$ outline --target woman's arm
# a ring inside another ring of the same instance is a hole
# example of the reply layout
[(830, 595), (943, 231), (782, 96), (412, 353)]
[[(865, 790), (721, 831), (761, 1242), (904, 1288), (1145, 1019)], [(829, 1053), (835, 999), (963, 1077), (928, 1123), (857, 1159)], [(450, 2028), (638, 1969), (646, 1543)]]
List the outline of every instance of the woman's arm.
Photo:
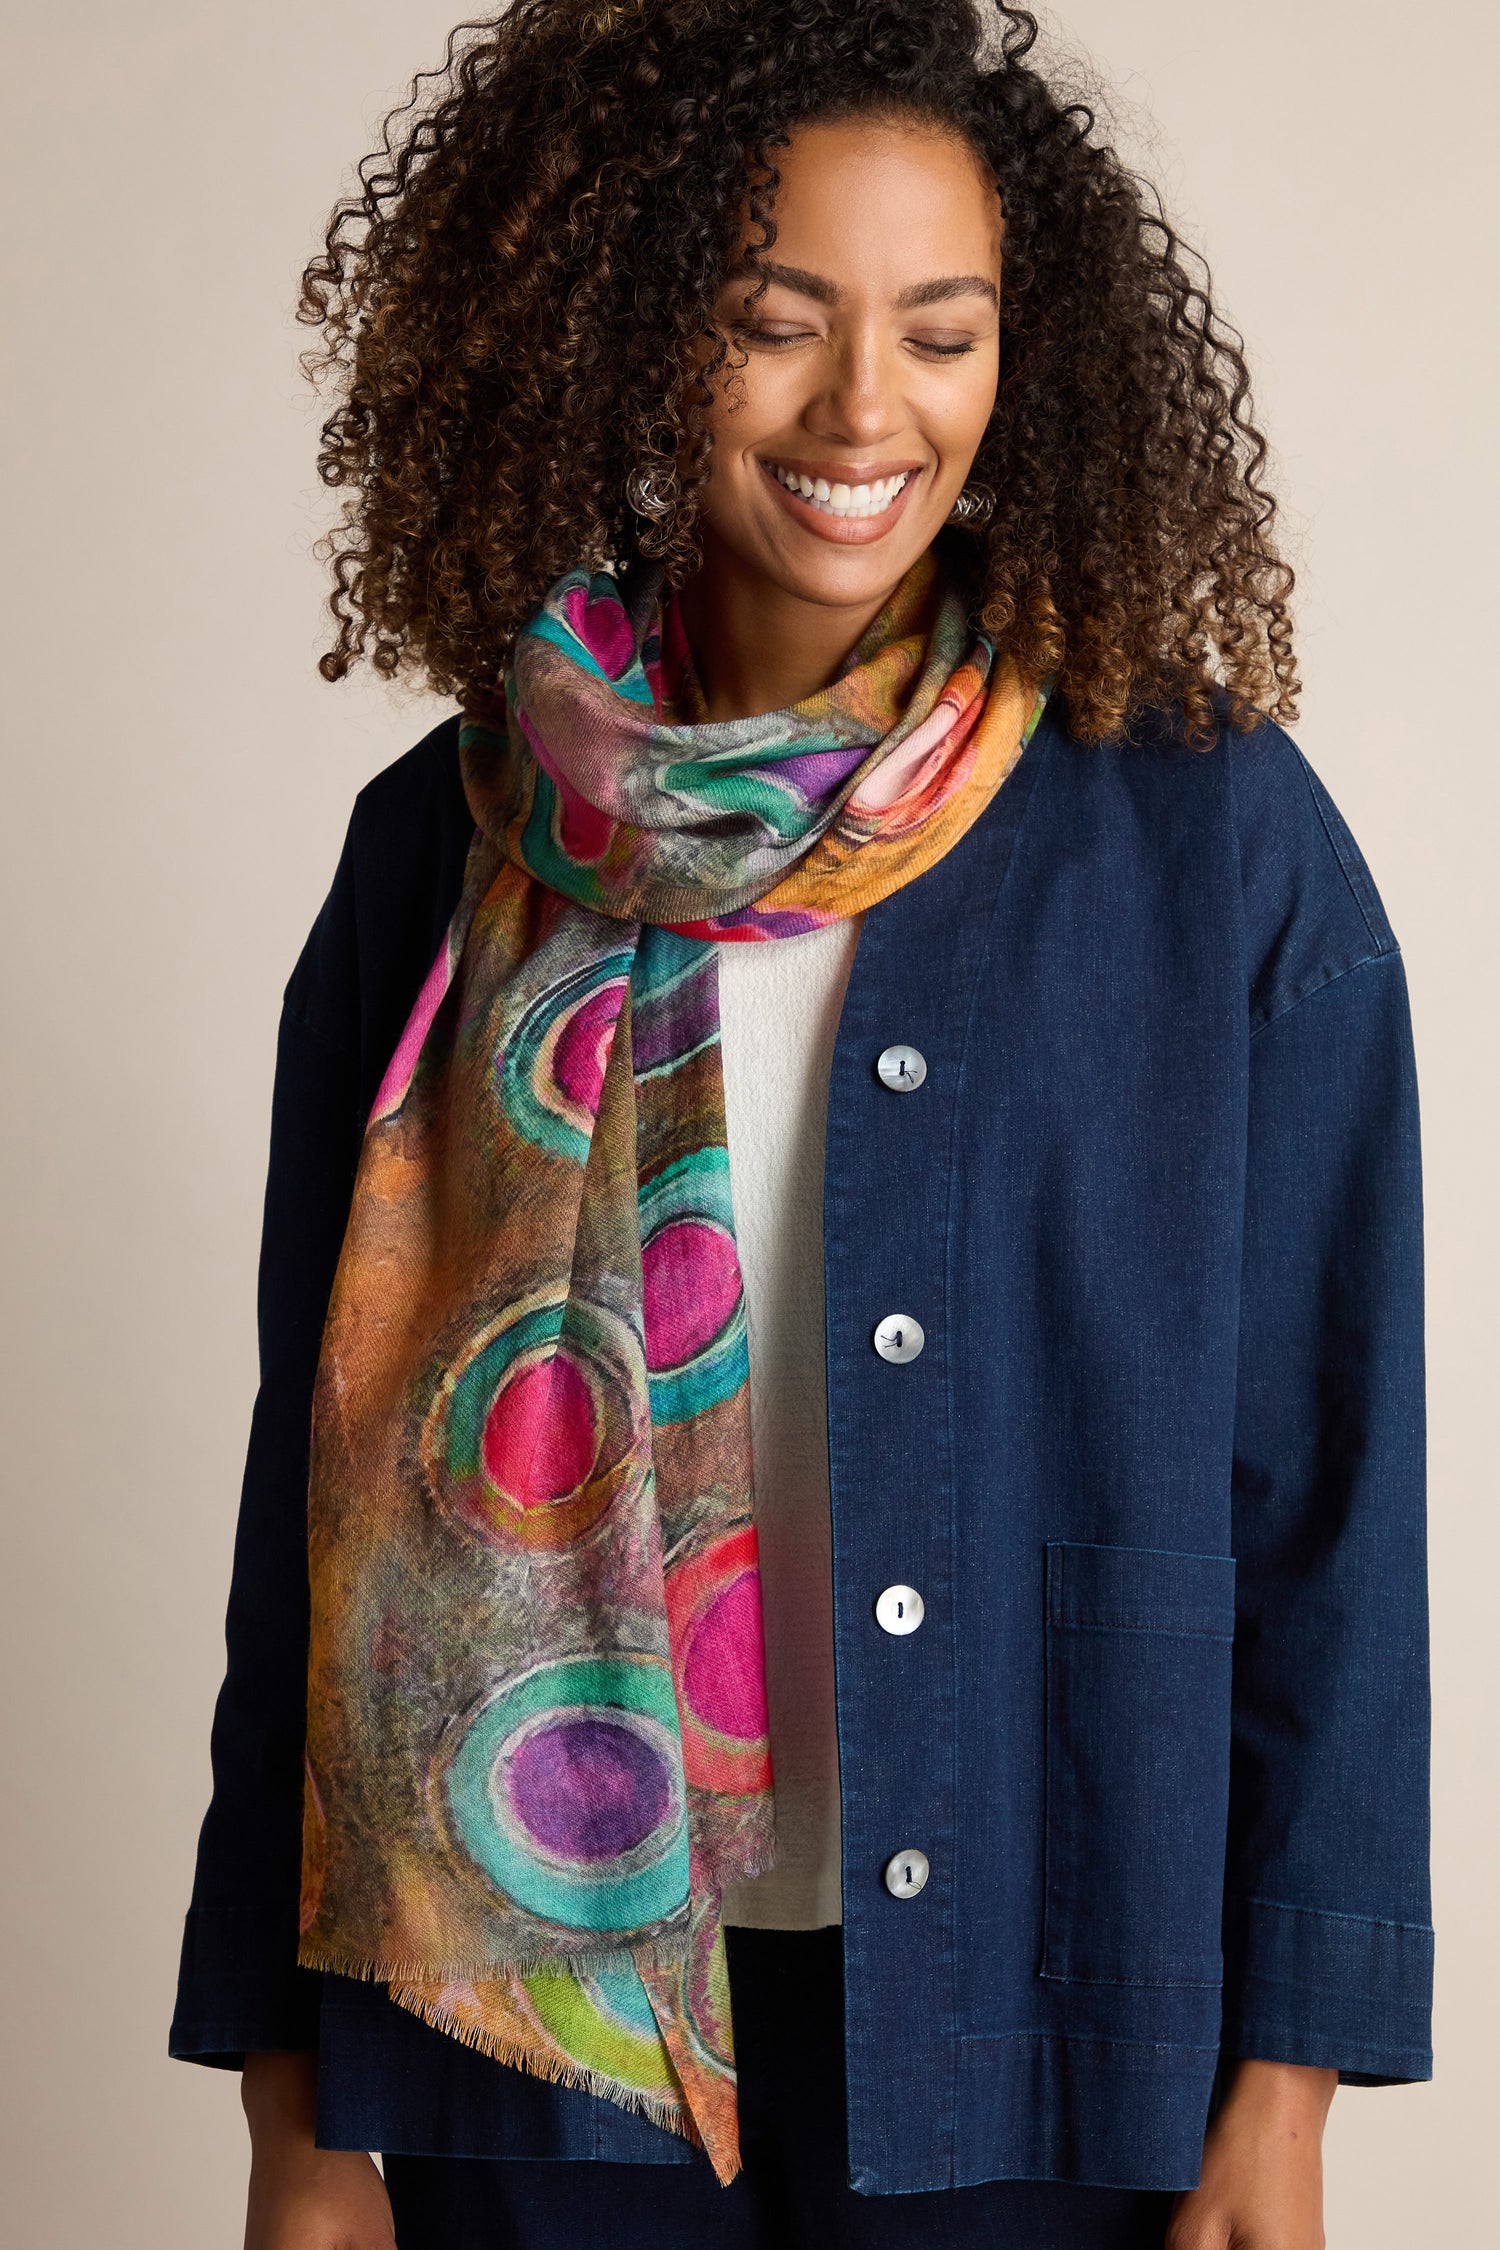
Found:
[(1236, 1589), (1231, 1772), (1225, 1903), (1224, 2054), (1337, 2071), (1346, 2083), (1387, 2084), (1429, 2077), (1432, 1944), (1428, 1874), (1428, 1751), (1422, 1201), (1416, 1078), (1402, 956), (1392, 942), (1283, 1007), (1252, 1035), (1240, 1355), (1232, 1488)]
[(253, 2138), (248, 2240), (255, 2250), (382, 2250), (392, 2238), (384, 2187), (368, 2155), (315, 2148), (317, 2046), (323, 1977), (297, 1966), (308, 1621), (306, 1494), (312, 1394), (320, 1344), (369, 1102), (455, 904), (473, 826), (457, 769), (457, 720), (448, 719), (359, 793), (330, 890), (286, 988), (278, 1041), (258, 1293), (260, 1376), (242, 1491), (226, 1624), (227, 1662), (212, 1729), (213, 1790), (199, 1846), (169, 2050), (182, 2058), (244, 2071), (242, 2095)]
[(307, 1486), (312, 1394), (324, 1320), (347, 1218), (366, 1111), (457, 901), (473, 826), (458, 771), (458, 719), (451, 717), (359, 791), (332, 883), (286, 988), (278, 1041), (258, 1290), (260, 1373), (240, 1505), (226, 1626), (227, 1660), (212, 1736), (213, 1791), (201, 1832), (169, 2051), (179, 2057), (236, 2069), (249, 2051), (315, 2048), (322, 1978), (296, 1966), (308, 1637)]
[(1366, 861), (1329, 793), (1295, 743), (1269, 726), (1229, 744), (1244, 897), (1250, 1020), (1240, 1335), (1231, 1491), (1236, 1587), (1230, 1802), (1226, 1846), (1221, 2103), (1206, 2135), (1200, 2185), (1177, 2204), (1170, 2250), (1321, 2250), (1321, 2135), (1334, 2086), (1428, 2077), (1432, 1954), (1428, 1881), (1428, 1729), (1422, 1172), (1416, 1070), (1403, 958)]
[(1322, 2132), (1338, 2078), (1335, 2070), (1246, 2059), (1237, 2065), (1227, 2096), (1206, 2137), (1200, 2186), (1179, 2198), (1166, 2241), (1166, 2250), (1324, 2250), (1322, 2159)]
[(361, 1131), (359, 1003), (351, 849), (347, 844), (331, 889), (287, 988), (279, 1031), (258, 1291), (261, 1375), (242, 1491), (226, 1625), (227, 1665), (212, 1728), (213, 1797), (202, 1829), (171, 2050), (189, 2059), (243, 2067), (242, 2100), (252, 2137), (245, 2250), (388, 2250), (395, 2238), (384, 2183), (370, 2155), (315, 2147), (318, 2016), (322, 1979), (296, 1965), (307, 1650), (306, 1493), (311, 1394), (326, 1307), (346, 1219)]
[(387, 2250), (394, 2238), (384, 2183), (368, 2154), (318, 2150), (314, 2141), (320, 1977), (296, 1966), (307, 1638), (306, 1525), (307, 1437), (317, 1353), (359, 1148), (358, 1013), (347, 853), (287, 990), (279, 1031), (258, 1291), (261, 1375), (244, 1477), (226, 1622), (227, 1667), (216, 1708), (212, 1740), (213, 1794), (200, 1839), (171, 2046), (179, 2057), (243, 2068), (242, 2099), (252, 2138), (245, 2250)]
[(1240, 1350), (1232, 1488), (1237, 1607), (1225, 1909), (1224, 2098), (1207, 2132), (1199, 2187), (1178, 2199), (1168, 2250), (1323, 2250), (1322, 2129), (1338, 2081), (1387, 2083), (1427, 2076), (1431, 1962), (1427, 1865), (1427, 1668), (1422, 1197), (1417, 1085), (1403, 962), (1363, 859), (1336, 809), (1298, 754), (1312, 807), (1294, 790), (1304, 827), (1261, 821), (1254, 845), (1277, 874), (1265, 972), (1252, 1009)]
[(389, 2201), (380, 2173), (368, 2153), (318, 2149), (315, 2144), (316, 2058), (304, 2052), (259, 2052), (246, 2056), (241, 2092), (253, 2146), (244, 2250), (388, 2250), (396, 2242)]

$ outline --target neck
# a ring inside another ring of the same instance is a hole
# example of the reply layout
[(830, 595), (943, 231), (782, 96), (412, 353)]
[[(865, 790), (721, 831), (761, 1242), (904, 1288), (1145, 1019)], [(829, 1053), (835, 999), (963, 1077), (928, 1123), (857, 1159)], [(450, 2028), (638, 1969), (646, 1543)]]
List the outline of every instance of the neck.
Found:
[(895, 587), (855, 605), (826, 605), (808, 601), (745, 565), (705, 528), (704, 564), (679, 592), (681, 613), (710, 722), (750, 717), (792, 706), (829, 685)]

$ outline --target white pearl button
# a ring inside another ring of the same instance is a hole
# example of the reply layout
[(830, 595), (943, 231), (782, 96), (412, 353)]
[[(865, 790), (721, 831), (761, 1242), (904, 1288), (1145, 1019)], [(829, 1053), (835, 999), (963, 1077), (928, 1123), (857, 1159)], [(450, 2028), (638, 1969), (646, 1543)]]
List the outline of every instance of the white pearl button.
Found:
[(875, 1329), (873, 1341), (878, 1354), (892, 1364), (903, 1364), (915, 1359), (923, 1351), (925, 1336), (922, 1325), (909, 1314), (894, 1313), (884, 1317)]
[(909, 1045), (895, 1044), (883, 1049), (876, 1062), (877, 1074), (886, 1088), (897, 1093), (909, 1093), (923, 1085), (927, 1072), (927, 1065), (921, 1052)]
[(922, 1623), (925, 1612), (922, 1596), (914, 1589), (905, 1585), (895, 1585), (885, 1588), (878, 1597), (875, 1606), (876, 1621), (886, 1633), (899, 1636), (914, 1632)]
[(930, 1871), (929, 1861), (924, 1853), (912, 1847), (897, 1853), (885, 1864), (884, 1877), (886, 1888), (895, 1897), (904, 1899), (916, 1896), (926, 1885)]

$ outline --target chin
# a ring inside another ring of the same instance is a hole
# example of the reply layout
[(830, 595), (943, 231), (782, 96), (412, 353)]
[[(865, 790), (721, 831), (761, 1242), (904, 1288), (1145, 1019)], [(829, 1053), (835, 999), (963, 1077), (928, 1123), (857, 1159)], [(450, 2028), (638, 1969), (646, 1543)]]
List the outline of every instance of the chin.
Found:
[(780, 546), (764, 556), (757, 567), (783, 592), (820, 605), (839, 607), (874, 598), (896, 585), (929, 543), (929, 536), (913, 540), (909, 529), (901, 539), (880, 540), (856, 547), (835, 547), (809, 554), (800, 540), (795, 550)]

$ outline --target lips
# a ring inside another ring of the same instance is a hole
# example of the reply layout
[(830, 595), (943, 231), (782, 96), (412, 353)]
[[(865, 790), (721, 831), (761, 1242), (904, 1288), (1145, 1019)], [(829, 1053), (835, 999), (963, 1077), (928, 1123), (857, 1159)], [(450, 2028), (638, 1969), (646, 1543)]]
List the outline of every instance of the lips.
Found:
[(840, 544), (861, 543), (883, 536), (895, 524), (923, 465), (907, 461), (863, 466), (759, 457), (759, 464), (780, 501), (802, 526)]
[(774, 460), (766, 464), (781, 485), (822, 510), (845, 517), (859, 518), (883, 513), (904, 486), (909, 472), (902, 470), (864, 479), (816, 474)]

